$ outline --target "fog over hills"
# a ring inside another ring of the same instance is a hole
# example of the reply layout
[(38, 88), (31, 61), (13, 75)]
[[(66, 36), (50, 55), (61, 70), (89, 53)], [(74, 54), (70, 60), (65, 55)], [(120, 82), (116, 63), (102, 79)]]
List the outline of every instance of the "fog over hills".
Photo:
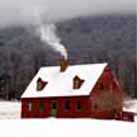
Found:
[(20, 25), (25, 24), (33, 24), (33, 25), (37, 23), (37, 19), (35, 17), (37, 11), (38, 13), (44, 22), (54, 22), (67, 19), (75, 18), (81, 16), (97, 15), (108, 14), (132, 14), (136, 13), (136, 0), (0, 0), (0, 27), (7, 25), (20, 24)]

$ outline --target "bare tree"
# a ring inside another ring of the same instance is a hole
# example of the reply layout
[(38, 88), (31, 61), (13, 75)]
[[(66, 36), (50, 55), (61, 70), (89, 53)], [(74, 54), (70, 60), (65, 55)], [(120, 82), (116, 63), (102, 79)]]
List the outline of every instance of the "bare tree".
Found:
[(94, 102), (93, 105), (93, 109), (94, 107), (95, 111), (108, 111), (114, 113), (114, 114), (118, 111), (122, 109), (123, 105), (123, 96), (119, 94), (115, 91), (103, 90), (105, 91), (101, 91), (100, 95), (98, 95), (98, 96)]

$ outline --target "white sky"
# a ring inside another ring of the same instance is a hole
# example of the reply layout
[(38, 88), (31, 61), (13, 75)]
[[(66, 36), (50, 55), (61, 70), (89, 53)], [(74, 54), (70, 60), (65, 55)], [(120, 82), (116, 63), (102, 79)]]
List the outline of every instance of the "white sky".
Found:
[(38, 10), (39, 12), (43, 13), (42, 16), (45, 16), (46, 20), (56, 20), (70, 18), (77, 16), (94, 14), (117, 13), (115, 14), (128, 13), (136, 13), (136, 2), (137, 0), (0, 0), (0, 25), (4, 24), (23, 23), (33, 23), (35, 22), (34, 15), (34, 10)]

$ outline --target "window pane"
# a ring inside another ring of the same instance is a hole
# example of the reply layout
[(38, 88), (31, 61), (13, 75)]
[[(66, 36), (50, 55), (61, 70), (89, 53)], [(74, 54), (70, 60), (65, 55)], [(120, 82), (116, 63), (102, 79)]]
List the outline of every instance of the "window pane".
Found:
[(56, 103), (56, 101), (53, 101), (52, 104), (52, 109), (56, 109), (57, 108)]
[(77, 102), (77, 110), (81, 110), (82, 106), (81, 108), (81, 103), (79, 99)]
[(32, 111), (32, 103), (31, 100), (28, 104), (28, 111)]
[(40, 103), (39, 111), (42, 112), (46, 111), (45, 110), (45, 106), (44, 103)]
[(65, 101), (64, 108), (65, 110), (69, 110), (70, 108), (70, 101), (66, 100), (68, 101)]

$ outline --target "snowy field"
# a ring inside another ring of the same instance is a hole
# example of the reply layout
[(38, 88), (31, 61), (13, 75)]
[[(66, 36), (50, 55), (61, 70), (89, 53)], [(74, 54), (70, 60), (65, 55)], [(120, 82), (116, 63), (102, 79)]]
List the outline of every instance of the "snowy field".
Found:
[(125, 103), (126, 107), (125, 109), (124, 107), (125, 112), (126, 110), (132, 112), (137, 113), (137, 100), (130, 100)]
[[(125, 137), (137, 137), (137, 124), (135, 121), (134, 123), (128, 122), (124, 122), (112, 120), (105, 120), (85, 119), (56, 119), (52, 118), (46, 119), (41, 119), (35, 120), (37, 119), (25, 120), (21, 120), (20, 117), (20, 103), (16, 102), (0, 102), (0, 120), (1, 118), (0, 122), (0, 137), (93, 137), (91, 136), (98, 137), (116, 137), (120, 136)], [(135, 106), (135, 103), (131, 102), (130, 103), (130, 107), (132, 103), (132, 107), (136, 110), (137, 108), (137, 104)], [(137, 101), (133, 101), (135, 102), (137, 103), (137, 102)]]
[(20, 113), (21, 109), (20, 111), (21, 105), (19, 102), (12, 102), (0, 101), (0, 119), (11, 119), (20, 118)]
[(50, 118), (52, 119), (31, 120), (8, 120), (0, 121), (0, 137), (137, 137), (137, 123), (124, 122), (112, 121), (97, 120), (85, 119), (72, 119), (74, 120), (68, 119), (56, 119)]

